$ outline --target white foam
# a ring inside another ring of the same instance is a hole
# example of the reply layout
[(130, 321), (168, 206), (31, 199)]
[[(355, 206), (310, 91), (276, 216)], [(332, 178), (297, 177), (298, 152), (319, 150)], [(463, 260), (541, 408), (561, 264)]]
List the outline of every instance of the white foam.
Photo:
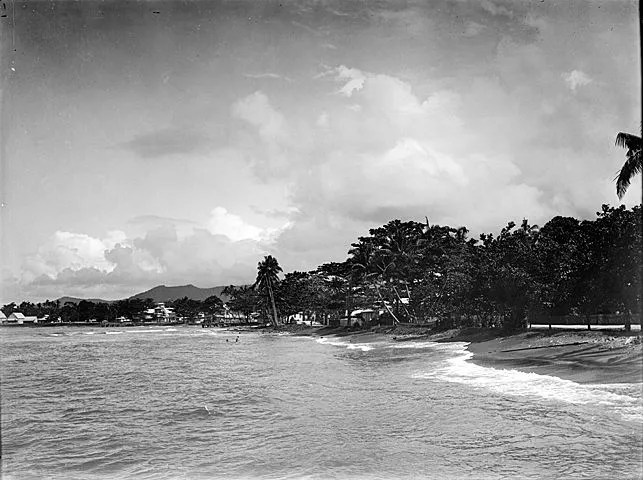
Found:
[(373, 346), (365, 344), (349, 344), (347, 348), (350, 350), (354, 350), (358, 349), (365, 352), (373, 349)]
[(196, 333), (197, 335), (201, 335), (220, 336), (218, 335), (220, 334), (215, 331), (208, 329), (203, 329), (203, 331), (197, 331)]
[(387, 348), (394, 349), (420, 349), (431, 348), (432, 350), (447, 351), (462, 351), (464, 346), (468, 345), (468, 343), (461, 342), (457, 342), (441, 343), (428, 341), (420, 342), (405, 341), (405, 342), (388, 346)]
[(318, 343), (323, 344), (336, 346), (340, 347), (344, 347), (350, 350), (354, 350), (358, 349), (365, 352), (373, 349), (374, 348), (372, 344), (362, 344), (356, 343), (344, 342), (334, 339), (333, 340), (326, 338), (319, 338), (315, 339)]
[(466, 343), (453, 343), (455, 357), (446, 360), (446, 364), (431, 371), (413, 375), (414, 378), (435, 378), (446, 382), (466, 384), (474, 387), (487, 389), (504, 395), (537, 397), (574, 404), (587, 404), (604, 405), (612, 407), (626, 419), (643, 421), (643, 405), (641, 401), (641, 392), (642, 384), (614, 384), (608, 385), (582, 384), (552, 376), (523, 372), (515, 370), (504, 370), (476, 365), (468, 361), (474, 355), (465, 349)]
[(119, 331), (106, 331), (105, 334), (109, 335), (113, 335), (122, 334), (125, 332)]
[(315, 339), (318, 343), (327, 345), (340, 346), (344, 347), (348, 345), (346, 342), (342, 342), (337, 340), (333, 340), (326, 338), (321, 337), (323, 338), (317, 338)]

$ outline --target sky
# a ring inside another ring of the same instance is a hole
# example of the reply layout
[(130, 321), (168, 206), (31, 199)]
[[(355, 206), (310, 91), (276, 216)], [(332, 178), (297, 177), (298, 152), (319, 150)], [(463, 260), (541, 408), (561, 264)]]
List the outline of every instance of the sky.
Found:
[[(343, 261), (356, 238), (395, 218), (468, 228), (473, 239), (481, 232), (496, 233), (511, 220), (542, 225), (557, 214), (592, 220), (602, 204), (619, 205), (613, 180), (625, 159), (625, 151), (613, 145), (618, 131), (640, 132), (641, 89), (638, 8), (634, 1), (523, 0), (349, 1), (67, 1), (18, 2), (8, 4), (2, 35), (0, 209), (1, 303), (54, 299), (64, 295), (110, 299), (124, 298), (161, 284), (207, 287), (254, 282), (258, 260), (271, 253), (286, 271), (309, 270), (328, 261)], [(621, 202), (630, 208), (641, 201), (640, 175)]]

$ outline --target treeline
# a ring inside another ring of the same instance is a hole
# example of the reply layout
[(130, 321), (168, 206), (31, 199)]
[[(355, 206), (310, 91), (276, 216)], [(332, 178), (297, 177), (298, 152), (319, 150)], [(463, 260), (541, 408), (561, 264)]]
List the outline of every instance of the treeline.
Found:
[(467, 229), (394, 220), (357, 239), (344, 262), (323, 264), (314, 271), (287, 273), (281, 281), (277, 278), (280, 268), (275, 259), (270, 268), (266, 261), (260, 263), (257, 281), (270, 277), (274, 280), (262, 288), (229, 287), (227, 293), (231, 298), (229, 306), (248, 315), (256, 311), (264, 311), (266, 318), (272, 318), (272, 299), (277, 308), (279, 321), (301, 311), (307, 316), (325, 320), (339, 318), (349, 311), (360, 308), (374, 308), (382, 311), (391, 322), (422, 323), (437, 319), (442, 326), (492, 326), (513, 329), (525, 327), (530, 315), (579, 315), (622, 312), (641, 313), (641, 206), (629, 210), (622, 206), (615, 208), (604, 205), (594, 220), (580, 221), (574, 218), (557, 216), (540, 228), (524, 219), (520, 226), (511, 221), (498, 235), (482, 234), (479, 239), (469, 239)]
[[(45, 318), (51, 322), (59, 320), (65, 323), (80, 322), (87, 322), (91, 320), (112, 322), (121, 317), (136, 321), (142, 321), (145, 315), (145, 311), (153, 308), (157, 305), (151, 298), (146, 299), (126, 299), (108, 303), (83, 300), (77, 303), (73, 302), (66, 302), (62, 304), (58, 301), (47, 301), (39, 303), (23, 302), (19, 304), (12, 303), (5, 305), (0, 309), (7, 315), (18, 311), (26, 316), (36, 316), (41, 319)], [(215, 314), (223, 312), (223, 302), (218, 296), (212, 296), (202, 301), (190, 299), (186, 297), (165, 303), (166, 307), (172, 308), (178, 318), (193, 318), (200, 313)]]
[[(296, 313), (327, 323), (357, 309), (373, 309), (385, 313), (378, 320), (393, 323), (425, 323), (437, 320), (440, 326), (465, 326), (521, 328), (535, 315), (572, 315), (607, 314), (619, 312), (640, 315), (642, 246), (640, 205), (630, 209), (604, 205), (594, 220), (580, 221), (576, 218), (557, 216), (540, 228), (524, 219), (519, 226), (511, 221), (498, 235), (483, 234), (477, 239), (468, 238), (468, 229), (395, 220), (372, 230), (352, 244), (346, 261), (327, 263), (310, 272), (290, 272), (280, 279), (281, 268), (275, 258), (268, 256), (259, 264), (256, 283), (251, 286), (229, 286), (223, 292), (228, 298), (227, 307), (249, 319), (257, 313), (274, 324), (281, 323)], [(94, 319), (111, 321), (120, 316), (138, 320), (146, 309), (155, 307), (152, 300), (131, 299), (108, 303), (79, 302), (62, 305), (56, 302), (9, 304), (1, 308), (7, 316), (13, 311), (70, 322)], [(200, 313), (214, 314), (223, 312), (223, 302), (214, 295), (202, 302), (185, 298), (167, 303), (179, 317), (190, 318)]]

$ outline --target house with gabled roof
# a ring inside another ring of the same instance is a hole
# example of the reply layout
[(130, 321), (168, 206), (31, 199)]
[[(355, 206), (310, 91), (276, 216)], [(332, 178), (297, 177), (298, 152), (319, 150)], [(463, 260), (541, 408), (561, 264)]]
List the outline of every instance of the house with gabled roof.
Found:
[(35, 316), (26, 316), (19, 312), (12, 312), (7, 318), (7, 324), (14, 324), (18, 325), (29, 324), (34, 324), (38, 323), (38, 318)]

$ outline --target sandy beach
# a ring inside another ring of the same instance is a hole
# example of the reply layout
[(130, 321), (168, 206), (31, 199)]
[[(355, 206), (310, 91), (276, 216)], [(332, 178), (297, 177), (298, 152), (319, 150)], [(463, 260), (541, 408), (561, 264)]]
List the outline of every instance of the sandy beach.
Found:
[(507, 368), (547, 375), (551, 375), (581, 383), (643, 383), (643, 362), (641, 336), (617, 331), (577, 331), (537, 332), (531, 331), (520, 334), (481, 341), (472, 341), (467, 348), (474, 354), (470, 361), (480, 365), (496, 368)]
[(332, 336), (344, 337), (355, 343), (367, 343), (381, 340), (383, 336), (400, 342), (417, 340), (443, 342), (467, 342), (469, 351), (474, 354), (470, 360), (478, 365), (500, 369), (511, 369), (545, 375), (550, 375), (580, 383), (643, 383), (643, 353), (642, 336), (637, 332), (626, 332), (622, 330), (602, 330), (598, 331), (576, 330), (530, 330), (508, 336), (492, 329), (456, 329), (438, 333), (418, 327), (375, 328), (369, 331), (350, 331), (339, 328), (313, 328), (294, 325), (285, 329), (297, 335)]

